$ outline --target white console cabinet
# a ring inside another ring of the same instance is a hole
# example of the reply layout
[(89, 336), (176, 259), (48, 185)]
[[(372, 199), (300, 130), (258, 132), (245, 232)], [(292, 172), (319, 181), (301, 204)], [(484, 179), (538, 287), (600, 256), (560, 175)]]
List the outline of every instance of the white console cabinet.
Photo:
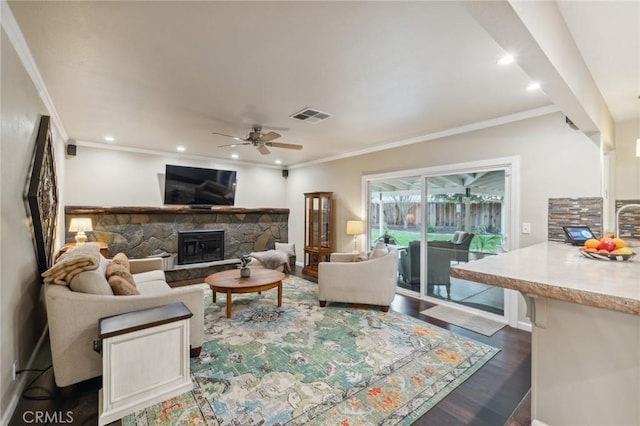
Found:
[(103, 386), (99, 395), (99, 426), (103, 426), (136, 411), (192, 390), (193, 385), (190, 379), (189, 354), (189, 318), (193, 315), (183, 302), (158, 307), (131, 312), (101, 319), (99, 324), (102, 343), (103, 367)]

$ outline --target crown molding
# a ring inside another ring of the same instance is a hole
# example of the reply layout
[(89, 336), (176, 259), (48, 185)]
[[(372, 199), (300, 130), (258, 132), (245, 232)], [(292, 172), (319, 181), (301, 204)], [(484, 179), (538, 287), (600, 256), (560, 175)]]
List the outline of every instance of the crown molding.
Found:
[(282, 169), (287, 167), (280, 165), (272, 165), (239, 160), (231, 160), (224, 158), (210, 156), (181, 153), (177, 153), (172, 151), (166, 151), (116, 145), (112, 145), (103, 143), (79, 140), (75, 140), (75, 145), (99, 149), (143, 154), (167, 157), (189, 159), (201, 161), (205, 159), (208, 160), (213, 160), (227, 164), (234, 165), (258, 166), (259, 167), (274, 169)]
[(27, 73), (31, 79), (56, 129), (64, 141), (68, 141), (68, 135), (64, 127), (52, 100), (45, 85), (37, 66), (18, 24), (6, 0), (1, 0), (1, 24), (6, 33), (11, 44), (16, 51)]
[(560, 108), (555, 105), (547, 106), (486, 120), (473, 123), (433, 133), (402, 140), (374, 147), (307, 162), (297, 164), (289, 166), (289, 169), (293, 169), (353, 157), (405, 146), (434, 140), (497, 126), (559, 112)]

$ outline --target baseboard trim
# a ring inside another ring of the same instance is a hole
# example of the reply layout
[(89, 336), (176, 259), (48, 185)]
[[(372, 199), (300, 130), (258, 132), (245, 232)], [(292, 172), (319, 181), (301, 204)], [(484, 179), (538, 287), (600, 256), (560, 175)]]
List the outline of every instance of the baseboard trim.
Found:
[(528, 322), (522, 321), (518, 321), (517, 329), (518, 327), (518, 329), (530, 332), (532, 332), (532, 324)]
[(535, 419), (531, 421), (531, 426), (550, 426), (545, 423)]
[[(20, 400), (22, 393), (23, 393), (27, 383), (28, 373), (24, 373), (19, 375), (17, 381), (18, 383), (13, 394), (4, 414), (0, 420), (0, 424), (8, 425)], [(32, 368), (37, 355), (42, 345), (46, 338), (48, 331), (48, 325), (47, 323), (34, 349), (27, 362), (27, 366), (22, 369), (30, 369)]]

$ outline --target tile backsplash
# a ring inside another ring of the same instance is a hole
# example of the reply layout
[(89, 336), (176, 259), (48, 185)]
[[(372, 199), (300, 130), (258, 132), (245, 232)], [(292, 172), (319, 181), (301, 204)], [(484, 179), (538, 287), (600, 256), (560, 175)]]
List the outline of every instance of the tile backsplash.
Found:
[(561, 227), (571, 225), (581, 225), (588, 226), (596, 236), (601, 237), (603, 230), (603, 225), (602, 221), (603, 213), (603, 198), (599, 197), (586, 197), (582, 198), (550, 198), (548, 205), (548, 240), (565, 242), (565, 233)]
[[(629, 207), (620, 212), (619, 217), (619, 222), (618, 224), (621, 238), (640, 240), (640, 207), (634, 207)], [(615, 200), (615, 209), (617, 213), (621, 207), (630, 204), (640, 205), (640, 199), (633, 200)]]

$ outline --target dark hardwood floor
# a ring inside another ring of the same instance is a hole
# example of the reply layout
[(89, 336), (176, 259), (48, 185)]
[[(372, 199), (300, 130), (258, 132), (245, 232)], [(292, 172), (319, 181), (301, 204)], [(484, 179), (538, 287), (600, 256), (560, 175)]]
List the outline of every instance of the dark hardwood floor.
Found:
[[(464, 336), (502, 349), (494, 358), (413, 424), (416, 425), (445, 426), (467, 425), (482, 426), (523, 426), (529, 424), (530, 407), (527, 396), (531, 385), (531, 337), (530, 333), (505, 326), (490, 338), (447, 323), (424, 316), (419, 312), (433, 306), (433, 304), (398, 294), (391, 305), (391, 309), (425, 321)], [(34, 383), (27, 396), (43, 397), (35, 399), (21, 398), (9, 425), (45, 424), (54, 425), (97, 425), (98, 393), (102, 381), (96, 379), (78, 384), (70, 395), (62, 395), (55, 389), (51, 368)], [(48, 341), (46, 341), (36, 359), (35, 368), (45, 368), (51, 364)], [(301, 268), (297, 267), (293, 274), (317, 283), (314, 277), (302, 274)], [(34, 422), (38, 413), (44, 420), (48, 414), (49, 422)], [(39, 372), (26, 372), (29, 376), (31, 382)]]

